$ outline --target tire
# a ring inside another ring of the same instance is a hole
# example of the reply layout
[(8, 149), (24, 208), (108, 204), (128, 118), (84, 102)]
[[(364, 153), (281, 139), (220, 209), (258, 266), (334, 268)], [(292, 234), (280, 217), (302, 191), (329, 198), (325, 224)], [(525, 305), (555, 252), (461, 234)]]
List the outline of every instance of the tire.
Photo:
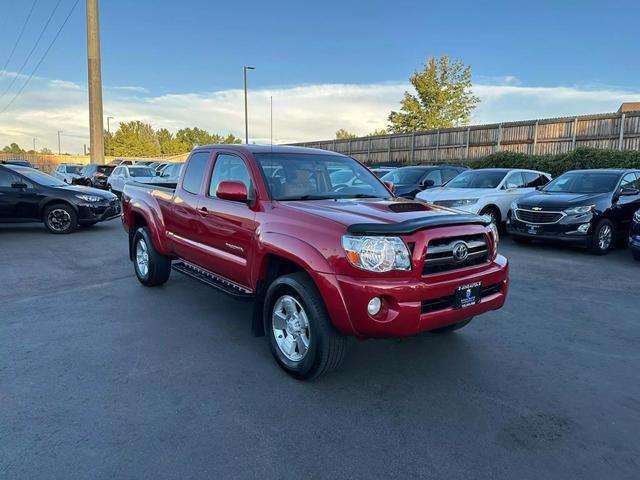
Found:
[(483, 216), (484, 215), (490, 216), (492, 219), (493, 223), (495, 223), (498, 227), (501, 223), (501, 216), (500, 212), (497, 208), (490, 206), (486, 207), (485, 207), (480, 211), (479, 215)]
[(69, 204), (61, 203), (57, 203), (46, 207), (43, 213), (43, 221), (49, 232), (56, 234), (70, 234), (78, 228), (78, 223), (76, 211)]
[[(290, 375), (301, 380), (315, 378), (339, 367), (344, 358), (347, 345), (347, 338), (335, 330), (328, 315), (324, 302), (311, 278), (304, 271), (278, 277), (268, 288), (265, 298), (263, 312), (265, 323), (265, 329), (271, 352), (278, 364)], [(281, 323), (274, 324), (274, 318), (279, 318)]]
[(440, 334), (444, 334), (453, 332), (462, 328), (469, 324), (473, 318), (471, 318), (451, 325), (431, 330), (430, 329), (430, 333)]
[(512, 236), (512, 240), (516, 243), (521, 244), (528, 244), (532, 243), (532, 239), (530, 238), (519, 236)]
[(607, 219), (601, 219), (594, 229), (592, 237), (588, 248), (589, 252), (595, 255), (603, 255), (609, 252), (614, 244), (615, 240), (615, 228), (613, 223)]
[(144, 285), (149, 287), (162, 285), (168, 280), (171, 272), (171, 259), (159, 253), (154, 246), (149, 232), (146, 226), (138, 229), (134, 235), (133, 242), (133, 262), (136, 275), (139, 281)]

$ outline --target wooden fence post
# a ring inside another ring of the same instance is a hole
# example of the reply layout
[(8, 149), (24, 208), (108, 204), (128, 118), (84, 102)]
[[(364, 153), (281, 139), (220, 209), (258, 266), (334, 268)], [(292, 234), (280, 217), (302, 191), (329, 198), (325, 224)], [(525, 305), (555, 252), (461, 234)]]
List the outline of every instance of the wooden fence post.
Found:
[(619, 140), (618, 150), (623, 150), (624, 142), (624, 138), (625, 118), (626, 117), (625, 113), (622, 113), (620, 123)]
[(391, 141), (392, 137), (390, 135), (388, 138), (388, 157), (387, 161), (391, 162)]
[(439, 160), (439, 156), (440, 138), (440, 129), (437, 130), (437, 134), (436, 153), (436, 159), (435, 157), (436, 164)]
[(465, 158), (467, 161), (469, 157), (470, 138), (470, 127), (467, 127), (466, 145)]
[(414, 163), (415, 157), (415, 131), (413, 131), (411, 137), (411, 163)]
[(497, 152), (499, 152), (501, 147), (502, 131), (502, 124), (501, 122), (498, 126), (497, 138), (496, 151)]
[(536, 151), (538, 135), (538, 130), (539, 122), (540, 121), (536, 120), (534, 128), (533, 147), (532, 151), (532, 155), (536, 155)]
[(576, 149), (575, 148), (576, 142), (577, 129), (578, 117), (575, 117), (573, 125), (572, 140), (572, 150)]
[(370, 159), (371, 147), (372, 139), (370, 136), (368, 140), (367, 153), (367, 163), (370, 164)]

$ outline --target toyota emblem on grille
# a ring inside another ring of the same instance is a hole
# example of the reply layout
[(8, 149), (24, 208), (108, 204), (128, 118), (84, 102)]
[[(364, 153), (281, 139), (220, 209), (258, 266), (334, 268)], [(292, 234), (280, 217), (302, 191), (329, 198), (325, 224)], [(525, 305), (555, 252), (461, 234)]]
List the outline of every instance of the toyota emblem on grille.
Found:
[(454, 260), (459, 261), (459, 262), (463, 261), (467, 258), (468, 254), (468, 245), (463, 241), (459, 241), (453, 245), (452, 253)]

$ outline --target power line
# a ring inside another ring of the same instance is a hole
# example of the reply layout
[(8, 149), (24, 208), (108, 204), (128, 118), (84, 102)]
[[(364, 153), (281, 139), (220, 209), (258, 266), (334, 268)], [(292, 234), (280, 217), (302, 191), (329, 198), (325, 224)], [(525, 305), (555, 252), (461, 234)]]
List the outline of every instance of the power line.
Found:
[(19, 96), (30, 81), (44, 60), (56, 41), (63, 29), (67, 23), (80, 0), (76, 0), (68, 14), (40, 59), (35, 67), (25, 82), (20, 89), (7, 105), (1, 110), (0, 109), (0, 114), (4, 113), (13, 103)]
[(5, 72), (23, 35), (27, 25), (31, 17), (38, 0), (34, 0), (30, 9), (28, 15), (23, 24), (19, 35), (3, 68)]
[(24, 69), (26, 65), (35, 51), (58, 8), (62, 1), (63, 0), (58, 0), (53, 10), (49, 16), (36, 41), (36, 42), (31, 50), (17, 73), (13, 78), (9, 85), (0, 96), (0, 99), (6, 95), (13, 86), (20, 75)]

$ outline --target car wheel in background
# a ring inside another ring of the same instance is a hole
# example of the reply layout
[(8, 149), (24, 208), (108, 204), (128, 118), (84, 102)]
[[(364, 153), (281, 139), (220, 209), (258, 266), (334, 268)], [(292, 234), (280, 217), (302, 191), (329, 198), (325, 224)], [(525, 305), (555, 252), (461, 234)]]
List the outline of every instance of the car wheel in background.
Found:
[(264, 307), (265, 329), (271, 351), (278, 364), (288, 373), (298, 379), (315, 378), (340, 366), (346, 352), (347, 338), (335, 330), (331, 322), (324, 303), (314, 283), (306, 273), (300, 272), (279, 277), (269, 286), (265, 298)]
[(67, 234), (76, 230), (78, 226), (77, 215), (74, 209), (69, 204), (54, 204), (45, 208), (43, 216), (43, 220), (46, 227), (51, 233), (58, 234)]
[(492, 223), (499, 225), (501, 221), (501, 216), (499, 211), (494, 207), (485, 207), (480, 211), (479, 215), (483, 216), (487, 216), (490, 217)]
[(171, 260), (157, 251), (154, 246), (149, 232), (146, 226), (138, 229), (134, 235), (133, 244), (133, 260), (135, 273), (139, 281), (146, 286), (157, 286), (166, 283), (171, 273)]
[(471, 318), (454, 324), (439, 328), (431, 330), (430, 329), (430, 333), (443, 334), (453, 332), (462, 328), (469, 324), (473, 318)]
[(588, 248), (591, 253), (598, 255), (603, 255), (608, 253), (614, 243), (614, 225), (610, 220), (602, 219), (598, 223), (594, 229), (590, 244)]

